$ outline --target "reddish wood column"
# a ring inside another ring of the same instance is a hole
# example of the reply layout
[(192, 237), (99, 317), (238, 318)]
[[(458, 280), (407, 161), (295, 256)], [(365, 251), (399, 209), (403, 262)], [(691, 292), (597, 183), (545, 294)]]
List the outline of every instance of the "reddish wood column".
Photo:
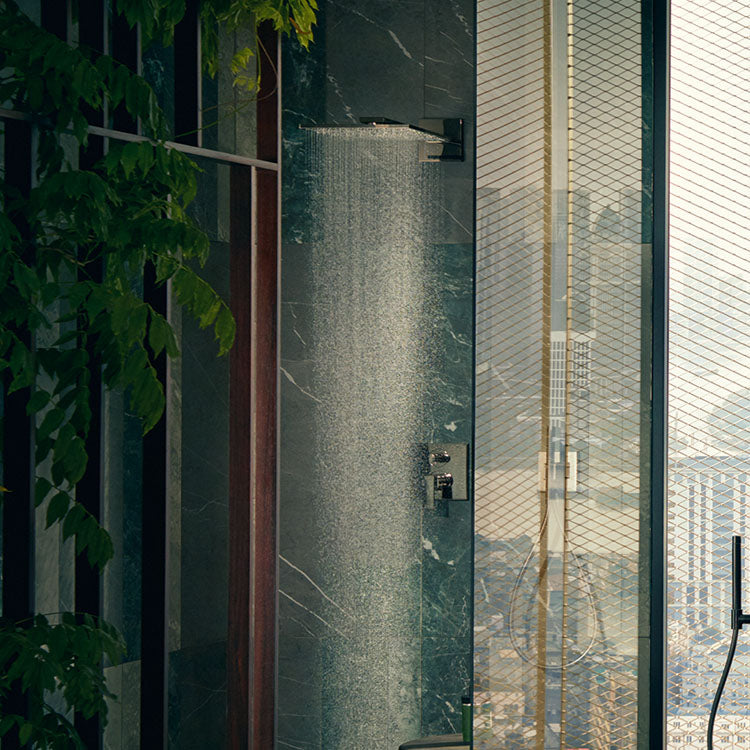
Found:
[[(255, 340), (253, 348), (254, 405), (253, 508), (253, 610), (252, 749), (259, 750), (274, 747), (277, 556), (277, 405), (278, 348), (279, 172), (256, 170), (256, 185)], [(259, 30), (261, 81), (258, 103), (258, 158), (279, 163), (279, 111), (281, 76), (279, 39), (267, 22)]]
[[(268, 750), (274, 744), (277, 532), (277, 420), (279, 233), (278, 171), (231, 166), (231, 300), (237, 328), (230, 366), (230, 554), (228, 647), (228, 733), (230, 750)], [(259, 28), (261, 83), (257, 107), (258, 159), (278, 164), (279, 133), (278, 98), (279, 71), (278, 38), (269, 23)]]
[(252, 389), (251, 385), (252, 295), (251, 196), (252, 169), (232, 164), (230, 175), (231, 204), (230, 243), (230, 288), (231, 306), (236, 325), (236, 338), (230, 356), (229, 557), (229, 593), (227, 658), (228, 702), (228, 737), (230, 750), (247, 750), (251, 715), (249, 703), (250, 688), (251, 618), (251, 517)]
[(255, 310), (257, 325), (253, 352), (254, 402), (253, 511), (253, 609), (254, 613), (253, 660), (253, 749), (272, 748), (274, 739), (276, 618), (277, 516), (277, 396), (278, 348), (277, 343), (278, 227), (277, 173), (258, 170), (256, 179), (258, 232), (256, 251)]

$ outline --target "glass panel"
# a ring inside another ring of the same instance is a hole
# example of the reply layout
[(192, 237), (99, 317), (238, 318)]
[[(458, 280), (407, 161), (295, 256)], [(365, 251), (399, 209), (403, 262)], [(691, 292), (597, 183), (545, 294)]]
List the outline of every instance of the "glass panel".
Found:
[(174, 50), (173, 46), (165, 47), (160, 44), (158, 40), (154, 40), (142, 50), (142, 75), (154, 91), (158, 102), (164, 112), (169, 133), (171, 137), (175, 137), (174, 126), (175, 103), (174, 98)]
[[(231, 33), (221, 33), (218, 44), (218, 71), (215, 77), (203, 76), (201, 96), (202, 147), (249, 157), (256, 157), (256, 113), (257, 89), (249, 90), (243, 80), (244, 75), (253, 82), (257, 73), (257, 54), (265, 54), (258, 48), (254, 28), (241, 28)], [(248, 49), (253, 55), (249, 58), (247, 70), (240, 71), (237, 77), (231, 72), (231, 63), (234, 55)]]
[[(748, 425), (750, 421), (750, 247), (748, 175), (750, 171), (749, 109), (746, 86), (750, 75), (750, 6), (745, 2), (673, 0), (671, 13), (670, 284), (668, 583), (668, 748), (705, 747), (707, 719), (730, 640), (730, 538), (733, 533), (745, 535), (748, 529)], [(750, 712), (750, 700), (744, 687), (750, 677), (750, 664), (739, 656), (721, 702), (714, 735), (715, 747), (745, 746)]]
[(649, 416), (649, 357), (641, 363), (642, 347), (650, 347), (649, 319), (642, 320), (643, 290), (649, 303), (650, 247), (640, 242), (651, 226), (642, 220), (642, 97), (641, 0), (572, 0), (568, 16), (572, 47), (569, 51), (569, 191), (568, 195), (569, 249), (567, 400), (568, 478), (566, 493), (567, 571), (564, 575), (563, 642), (571, 644), (562, 676), (563, 746), (625, 749), (648, 746), (647, 725), (638, 708), (648, 705), (647, 648), (639, 664), (639, 636), (648, 625), (648, 544), (642, 550), (640, 540), (649, 534), (648, 438)]
[(640, 244), (650, 228), (642, 219), (642, 135), (641, 6), (637, 0), (557, 0), (547, 3), (486, 0), (479, 5), (478, 48), (476, 473), (475, 610), (475, 748), (600, 748), (629, 750), (648, 745), (644, 708), (647, 660), (638, 658), (643, 626), (648, 622), (647, 553), (648, 517), (648, 409), (641, 392), (648, 392), (648, 320), (643, 321), (644, 289), (647, 301), (650, 246)]
[[(474, 731), (475, 747), (490, 749), (502, 743), (511, 748), (544, 747), (544, 675), (537, 672), (538, 637), (534, 630), (538, 613), (533, 606), (525, 611), (527, 619), (517, 647), (510, 642), (509, 605), (523, 562), (540, 535), (539, 456), (545, 449), (546, 423), (543, 368), (546, 330), (543, 292), (548, 275), (545, 259), (548, 231), (545, 209), (545, 11), (538, 1), (478, 3), (477, 113), (477, 207), (475, 501)], [(532, 654), (531, 664), (518, 654), (527, 650)], [(538, 558), (529, 571), (537, 576)], [(534, 723), (540, 710), (539, 732)]]
[[(169, 621), (168, 625), (169, 747), (181, 750), (203, 750), (208, 747), (223, 747), (226, 740), (226, 649), (228, 610), (228, 467), (229, 445), (229, 357), (219, 357), (212, 329), (200, 330), (196, 322), (173, 307), (170, 316), (180, 331), (181, 358), (170, 364), (168, 391), (168, 431), (169, 473), (167, 480), (169, 531)], [(229, 167), (200, 159), (199, 190), (191, 211), (211, 240), (211, 255), (201, 274), (227, 301), (229, 297)]]
[(102, 606), (104, 619), (116, 626), (125, 638), (127, 651), (121, 665), (104, 667), (108, 685), (118, 699), (109, 702), (108, 722), (104, 735), (104, 750), (135, 750), (140, 747), (141, 595), (142, 566), (141, 561), (142, 501), (142, 425), (139, 419), (128, 411), (126, 395), (118, 391), (104, 391), (102, 412), (103, 462), (102, 522), (111, 535), (114, 547), (114, 557), (105, 569), (102, 587)]

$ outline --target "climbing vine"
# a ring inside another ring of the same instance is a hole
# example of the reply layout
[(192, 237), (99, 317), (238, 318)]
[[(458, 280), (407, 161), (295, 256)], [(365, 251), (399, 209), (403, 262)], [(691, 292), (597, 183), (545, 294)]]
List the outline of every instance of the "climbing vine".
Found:
[[(113, 556), (113, 544), (105, 528), (86, 509), (75, 489), (87, 469), (86, 442), (92, 419), (91, 367), (100, 367), (104, 386), (127, 393), (131, 411), (141, 419), (145, 433), (159, 421), (165, 406), (164, 387), (157, 376), (156, 358), (179, 356), (178, 341), (167, 319), (138, 294), (144, 268), (150, 268), (159, 286), (170, 282), (174, 298), (204, 327), (213, 329), (219, 355), (232, 347), (235, 327), (229, 307), (198, 273), (209, 255), (209, 239), (186, 210), (196, 194), (198, 168), (188, 156), (168, 147), (166, 120), (148, 83), (110, 57), (68, 44), (38, 26), (11, 0), (0, 0), (0, 102), (31, 122), (35, 135), (33, 188), (26, 195), (0, 175), (0, 363), (6, 395), (27, 394), (26, 411), (35, 424), (35, 506), (44, 508), (47, 528), (56, 527), (99, 572)], [(0, 619), (0, 738), (12, 733), (35, 748), (84, 747), (70, 719), (73, 709), (90, 718), (98, 713), (105, 723), (109, 693), (101, 670), (104, 658), (116, 664), (127, 646), (116, 629), (99, 618), (70, 613), (39, 614), (22, 623)], [(204, 0), (200, 5), (205, 70), (212, 75), (218, 71), (218, 34), (270, 20), (279, 32), (294, 35), (305, 48), (312, 39), (316, 0)], [(110, 140), (106, 155), (87, 170), (72, 156), (89, 145), (86, 112), (121, 106), (140, 123), (147, 140), (122, 144)], [(140, 24), (143, 40), (169, 44), (185, 9), (185, 0), (118, 0), (114, 7), (131, 25)], [(240, 50), (230, 63), (236, 85), (253, 91), (258, 85), (253, 49)], [(11, 694), (25, 695), (28, 712), (14, 714), (8, 707)], [(2, 502), (15, 502), (16, 487), (1, 487)]]

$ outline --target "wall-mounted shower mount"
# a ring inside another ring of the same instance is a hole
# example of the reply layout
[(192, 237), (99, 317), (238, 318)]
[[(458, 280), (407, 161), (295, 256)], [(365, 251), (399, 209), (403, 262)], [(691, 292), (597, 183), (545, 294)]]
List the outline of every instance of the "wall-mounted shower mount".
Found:
[(418, 121), (420, 127), (427, 131), (443, 136), (446, 140), (421, 142), (419, 148), (419, 160), (424, 162), (463, 161), (464, 157), (463, 118), (449, 118), (447, 119), (422, 119)]
[(435, 444), (431, 443), (420, 445), (425, 478), (425, 507), (435, 509), (435, 501), (444, 500), (468, 500), (468, 444)]
[(300, 124), (298, 128), (333, 134), (340, 131), (357, 130), (363, 133), (388, 131), (394, 135), (419, 142), (419, 161), (426, 162), (462, 161), (464, 157), (463, 140), (463, 119), (459, 118), (439, 119), (441, 118), (420, 119), (417, 125), (399, 122), (388, 118), (374, 117), (360, 117), (358, 123), (335, 124)]

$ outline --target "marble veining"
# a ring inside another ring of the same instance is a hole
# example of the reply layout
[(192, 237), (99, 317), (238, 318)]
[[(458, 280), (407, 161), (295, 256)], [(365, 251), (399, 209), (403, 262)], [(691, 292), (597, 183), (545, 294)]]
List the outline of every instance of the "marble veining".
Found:
[[(464, 116), (470, 149), (474, 106), (473, 5), (466, 0), (381, 0), (330, 0), (321, 4), (320, 23), (311, 55), (285, 47), (282, 217), (281, 429), (282, 433), (279, 586), (278, 748), (309, 750), (395, 750), (399, 743), (429, 733), (448, 733), (460, 728), (460, 697), (471, 685), (471, 503), (445, 502), (446, 516), (421, 507), (423, 486), (406, 448), (422, 441), (468, 443), (472, 440), (473, 170), (471, 151), (465, 163), (418, 166), (415, 160), (394, 168), (388, 151), (359, 164), (371, 186), (385, 172), (411, 173), (411, 190), (383, 185), (369, 202), (362, 202), (362, 180), (346, 170), (352, 154), (340, 156), (321, 183), (320, 164), (300, 123), (346, 123), (370, 114), (411, 122), (426, 116)], [(421, 232), (425, 240), (417, 274), (404, 264)], [(334, 208), (320, 206), (320, 184), (332, 190)], [(392, 476), (409, 476), (413, 486), (392, 487)], [(422, 186), (428, 168), (431, 188)]]

